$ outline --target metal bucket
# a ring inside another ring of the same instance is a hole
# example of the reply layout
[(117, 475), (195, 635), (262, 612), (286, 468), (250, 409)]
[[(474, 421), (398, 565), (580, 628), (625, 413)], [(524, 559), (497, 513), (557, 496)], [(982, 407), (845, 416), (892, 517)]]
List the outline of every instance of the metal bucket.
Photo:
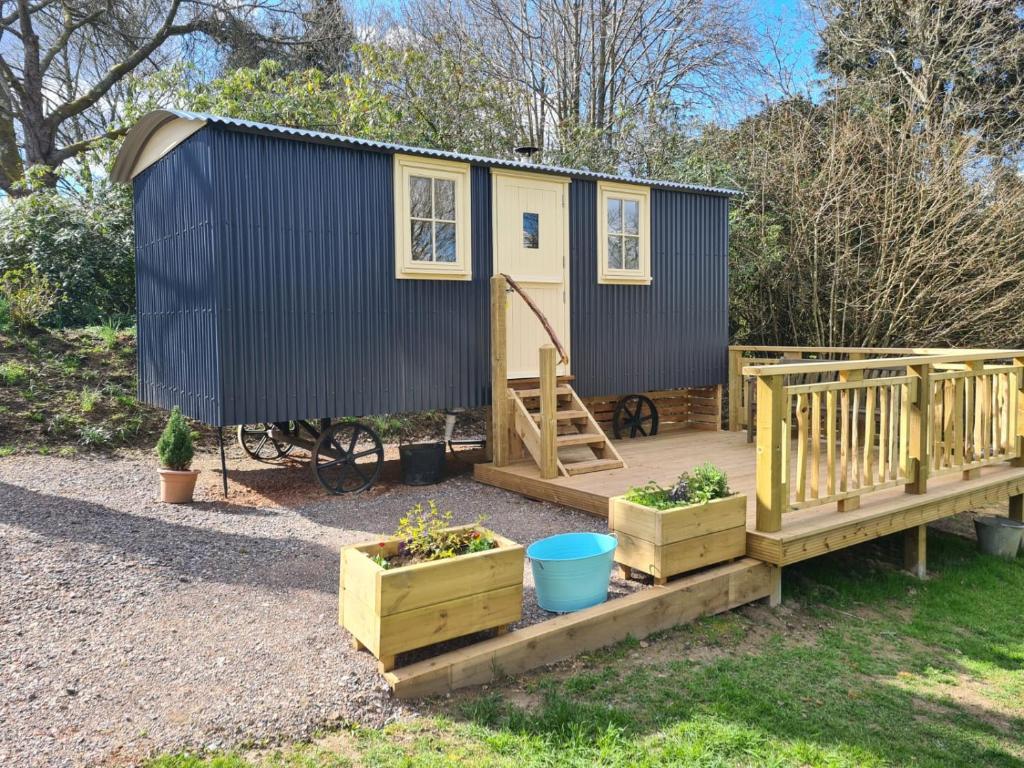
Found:
[(979, 551), (985, 554), (1011, 559), (1016, 557), (1024, 537), (1024, 523), (1020, 523), (1005, 517), (995, 516), (975, 517), (975, 525)]
[(399, 450), (403, 484), (411, 485), (422, 485), (435, 484), (443, 480), (445, 465), (445, 444), (440, 442), (400, 445)]
[(611, 535), (595, 533), (568, 533), (545, 538), (530, 545), (526, 553), (530, 559), (536, 590), (537, 601), (542, 609), (560, 613), (574, 612), (607, 601), (609, 582), (617, 540)]

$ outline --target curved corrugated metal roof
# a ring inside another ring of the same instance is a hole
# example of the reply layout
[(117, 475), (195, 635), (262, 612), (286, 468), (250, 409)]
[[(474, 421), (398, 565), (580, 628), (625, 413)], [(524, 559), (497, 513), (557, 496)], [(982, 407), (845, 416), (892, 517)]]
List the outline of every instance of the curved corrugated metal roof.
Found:
[(455, 160), (483, 166), (554, 174), (576, 178), (640, 184), (657, 188), (682, 190), (715, 195), (732, 196), (740, 194), (738, 190), (686, 183), (640, 178), (546, 165), (536, 165), (508, 159), (493, 158), (370, 140), (318, 131), (262, 123), (236, 118), (177, 110), (161, 109), (148, 113), (129, 131), (113, 166), (112, 177), (115, 181), (126, 183), (130, 181), (136, 162), (150, 137), (169, 121), (179, 119), (221, 125), (234, 129), (315, 142), (335, 144), (375, 151), (400, 153), (434, 158)]

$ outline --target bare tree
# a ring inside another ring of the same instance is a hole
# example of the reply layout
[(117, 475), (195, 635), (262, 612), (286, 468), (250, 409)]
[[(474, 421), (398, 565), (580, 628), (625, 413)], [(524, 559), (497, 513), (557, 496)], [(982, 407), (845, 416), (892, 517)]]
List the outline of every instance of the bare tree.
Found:
[[(91, 147), (97, 140), (117, 135), (124, 130), (117, 119), (118, 92), (128, 75), (159, 68), (172, 52), (181, 53), (187, 41), (223, 39), (243, 28), (258, 36), (271, 19), (297, 15), (299, 9), (287, 0), (53, 0), (0, 0), (0, 189), (17, 195), (17, 183), (32, 165), (49, 168), (48, 181), (55, 184), (57, 167)], [(275, 30), (287, 35), (287, 29), (279, 25)]]
[[(508, 107), (519, 115), (524, 140), (563, 155), (572, 144), (614, 143), (618, 133), (629, 126), (678, 121), (680, 114), (715, 101), (729, 84), (748, 48), (744, 3), (721, 0), (440, 0), (411, 0), (404, 19), (410, 30), (437, 44), (478, 51), (490, 78), (513, 85), (519, 98)], [(619, 153), (611, 152), (607, 156), (612, 163)]]

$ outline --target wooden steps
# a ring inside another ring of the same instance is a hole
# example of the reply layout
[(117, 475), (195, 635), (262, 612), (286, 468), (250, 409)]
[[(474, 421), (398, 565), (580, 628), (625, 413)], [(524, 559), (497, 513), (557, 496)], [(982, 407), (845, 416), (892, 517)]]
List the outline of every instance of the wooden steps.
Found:
[(571, 463), (564, 465), (565, 470), (565, 474), (572, 475), (584, 474), (588, 473), (621, 468), (625, 465), (621, 459), (596, 459), (594, 460)]
[[(533, 398), (540, 398), (541, 394), (541, 389), (531, 388), (533, 389), (519, 389), (515, 390), (520, 397), (524, 399)], [(571, 387), (566, 385), (564, 386), (558, 386), (555, 391), (556, 397), (568, 397), (572, 392)]]
[(585, 433), (565, 434), (556, 436), (556, 444), (560, 447), (566, 446), (583, 445), (598, 444), (603, 442), (605, 438), (602, 436), (583, 432)]
[[(549, 471), (568, 476), (622, 468), (625, 464), (608, 438), (571, 386), (560, 380), (554, 388), (554, 450), (557, 460)], [(538, 466), (543, 468), (541, 399), (543, 394), (540, 388), (508, 388), (507, 393), (511, 406), (513, 431)], [(562, 449), (577, 449), (564, 454), (558, 453)]]
[[(555, 416), (556, 420), (561, 421), (569, 421), (586, 419), (589, 416), (587, 410), (571, 409), (569, 410), (562, 410), (556, 411)], [(541, 417), (539, 413), (532, 413), (531, 415), (536, 423), (541, 422)]]

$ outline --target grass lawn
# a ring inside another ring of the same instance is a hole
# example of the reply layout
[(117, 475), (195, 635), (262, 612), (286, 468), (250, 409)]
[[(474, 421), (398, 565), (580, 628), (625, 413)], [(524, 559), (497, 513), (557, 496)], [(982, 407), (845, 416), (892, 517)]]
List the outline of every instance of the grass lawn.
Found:
[(784, 607), (772, 612), (762, 605), (667, 632), (651, 643), (626, 642), (573, 663), (514, 682), (424, 705), (425, 717), (377, 731), (354, 729), (327, 734), (316, 743), (199, 759), (185, 755), (159, 757), (150, 768), (241, 768), (249, 766), (439, 766), (452, 764), (498, 766), (1008, 766), (1024, 765), (1024, 623), (1020, 620), (1024, 586), (1024, 561), (1004, 562), (976, 555), (972, 542), (931, 531), (929, 559), (932, 577), (922, 584), (895, 569), (899, 542), (890, 541), (859, 547), (786, 570)]

